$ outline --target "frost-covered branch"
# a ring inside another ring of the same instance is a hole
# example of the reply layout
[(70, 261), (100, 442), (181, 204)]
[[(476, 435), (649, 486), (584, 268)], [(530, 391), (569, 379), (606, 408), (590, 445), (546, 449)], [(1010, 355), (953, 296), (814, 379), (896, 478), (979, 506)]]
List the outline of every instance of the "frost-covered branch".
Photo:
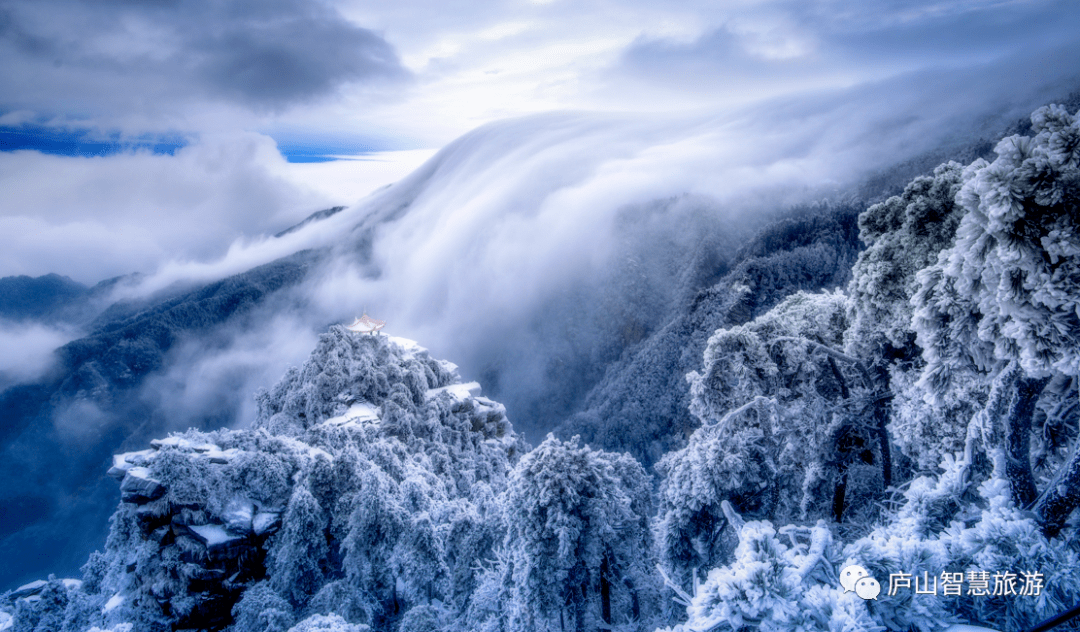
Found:
[(877, 394), (872, 401), (875, 432), (877, 435), (882, 463), (882, 474), (885, 487), (892, 486), (892, 460), (890, 442), (887, 429), (888, 419), (888, 403), (891, 399), (891, 394), (881, 387), (873, 377), (864, 362), (857, 358), (821, 343), (804, 338), (787, 336), (773, 338), (773, 342), (784, 342), (805, 343), (815, 350), (822, 353), (831, 358), (853, 365), (860, 373), (869, 389)]
[(832, 541), (831, 533), (823, 520), (819, 520), (814, 527), (807, 527), (788, 525), (779, 529), (780, 533), (787, 535), (794, 545), (796, 544), (795, 535), (808, 535), (810, 539), (810, 544), (806, 555), (802, 557), (793, 570), (800, 582), (806, 581), (811, 573), (825, 558), (826, 549)]
[(661, 565), (658, 563), (656, 567), (659, 572), (665, 585), (677, 594), (672, 600), (688, 608), (692, 602), (692, 597), (668, 576)]
[(773, 342), (785, 342), (804, 343), (809, 345), (816, 351), (820, 352), (836, 360), (850, 364), (856, 367), (865, 381), (868, 388), (873, 389), (877, 389), (877, 382), (873, 378), (865, 364), (857, 358), (842, 352), (829, 346), (809, 339), (789, 336), (782, 336), (773, 339)]
[(763, 404), (776, 403), (772, 399), (762, 396), (758, 396), (751, 401), (727, 413), (717, 422), (713, 426), (722, 429), (726, 427), (729, 421), (750, 410), (754, 409)]

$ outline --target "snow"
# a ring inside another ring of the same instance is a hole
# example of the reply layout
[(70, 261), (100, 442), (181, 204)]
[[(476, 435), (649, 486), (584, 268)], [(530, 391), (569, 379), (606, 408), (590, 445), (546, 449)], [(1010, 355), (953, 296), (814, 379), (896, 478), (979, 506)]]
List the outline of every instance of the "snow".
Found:
[(102, 610), (103, 613), (108, 613), (115, 609), (124, 603), (125, 598), (118, 593), (112, 596), (106, 603), (103, 607)]
[(254, 504), (251, 500), (244, 498), (236, 498), (229, 502), (222, 517), (227, 527), (237, 531), (247, 532), (252, 530), (252, 522), (255, 509)]
[(128, 468), (127, 473), (131, 477), (148, 480), (153, 480), (150, 475), (150, 471), (148, 468), (141, 466), (133, 466)]
[[(155, 449), (160, 449), (164, 447), (174, 447), (186, 452), (211, 453), (221, 452), (221, 448), (213, 443), (192, 443), (182, 437), (175, 434), (164, 439), (154, 439), (149, 443), (154, 449), (146, 449), (142, 453), (152, 454)], [(132, 454), (141, 454), (139, 453), (129, 453)]]
[(120, 485), (123, 501), (139, 504), (158, 498), (164, 493), (165, 489), (161, 482), (151, 477), (149, 468), (141, 466), (134, 466), (129, 468)]
[(83, 586), (83, 581), (78, 579), (66, 578), (61, 580), (62, 584), (68, 589), (79, 589)]
[(132, 632), (133, 624), (129, 622), (123, 622), (104, 630), (95, 626), (90, 628), (87, 632)]
[(360, 402), (354, 404), (342, 415), (331, 418), (322, 423), (332, 426), (344, 426), (356, 424), (371, 424), (379, 422), (379, 416), (378, 409), (369, 403), (365, 402)]
[[(210, 446), (212, 449), (205, 450), (199, 455), (210, 460), (211, 463), (226, 464), (228, 463), (240, 453), (239, 449), (233, 448), (222, 450), (216, 446)], [(198, 451), (198, 447), (195, 449)]]
[(252, 524), (252, 529), (256, 535), (263, 535), (280, 524), (280, 513), (276, 512), (260, 512), (253, 517)]
[(415, 341), (407, 338), (392, 336), (387, 336), (390, 342), (400, 348), (403, 352), (402, 356), (406, 359), (411, 359), (420, 354), (426, 353), (429, 351), (420, 345)]
[(472, 382), (455, 384), (439, 388), (427, 390), (426, 398), (430, 400), (445, 392), (449, 394), (454, 400), (460, 401), (464, 401), (472, 397), (479, 397), (482, 390), (480, 385), (476, 381)]
[[(284, 627), (309, 612), (292, 608), (320, 593), (320, 608), (378, 611), (382, 604), (410, 604), (393, 626), (416, 630), (436, 619), (457, 629), (557, 629), (566, 624), (597, 628), (602, 598), (593, 582), (583, 589), (568, 571), (599, 575), (601, 559), (621, 581), (609, 584), (613, 620), (629, 620), (631, 604), (640, 630), (673, 620), (654, 567), (688, 608), (679, 632), (716, 628), (832, 630), (939, 629), (949, 632), (996, 632), (987, 628), (940, 621), (998, 621), (1001, 630), (1025, 629), (1080, 591), (1074, 528), (1065, 540), (1047, 540), (1039, 529), (1039, 513), (1015, 508), (1006, 466), (973, 468), (975, 449), (986, 464), (1000, 463), (1011, 386), (1024, 367), (988, 369), (970, 357), (982, 331), (974, 317), (990, 317), (941, 281), (974, 283), (978, 277), (937, 265), (939, 252), (968, 253), (952, 234), (966, 208), (953, 201), (963, 179), (1042, 187), (1035, 171), (993, 173), (985, 163), (966, 170), (955, 164), (864, 213), (859, 227), (868, 249), (854, 270), (849, 291), (785, 294), (795, 281), (759, 288), (756, 267), (729, 288), (732, 296), (750, 298), (728, 310), (727, 298), (708, 299), (720, 314), (694, 321), (693, 357), (675, 362), (673, 337), (637, 368), (663, 377), (628, 400), (636, 404), (667, 397), (703, 425), (690, 435), (645, 434), (646, 413), (582, 416), (580, 426), (613, 422), (582, 437), (649, 454), (658, 482), (633, 457), (549, 438), (533, 451), (515, 435), (502, 405), (482, 395), (478, 382), (462, 383), (455, 364), (434, 359), (415, 341), (386, 335), (358, 338), (333, 326), (306, 363), (260, 397), (255, 430), (192, 431), (155, 442), (154, 449), (116, 455), (110, 474), (121, 474), (124, 496), (107, 550), (108, 580), (93, 587), (95, 607), (108, 600), (98, 624), (120, 632), (125, 609), (153, 598), (161, 586), (190, 600), (185, 607), (216, 607), (212, 583), (236, 584), (251, 564), (268, 579), (242, 596), (235, 628), (256, 629), (240, 620), (276, 610)], [(1002, 609), (992, 600), (863, 601), (839, 590), (834, 579), (844, 560), (871, 568), (938, 573), (946, 569), (1037, 569), (1047, 577), (1045, 601), (1015, 599)], [(1075, 305), (1080, 252), (1073, 218), (1059, 225), (1039, 223), (1041, 240), (1023, 242), (1022, 260), (996, 258), (988, 263), (1025, 267), (1027, 278), (1049, 259), (1073, 276), (1039, 280), (1047, 298), (1020, 287), (989, 329), (1037, 353), (1044, 326), (1079, 339), (1072, 316), (1012, 314), (1037, 300)], [(1053, 477), (1075, 437), (1077, 369), (1046, 365), (1058, 373), (1040, 403), (1030, 453), (1042, 458), (1035, 474), (1048, 493), (1066, 498), (1076, 481)], [(941, 394), (964, 404), (945, 415), (903, 402), (922, 402), (924, 358), (912, 337), (913, 293), (926, 266), (936, 266), (928, 334), (934, 334), (943, 368), (967, 380)], [(760, 269), (761, 278), (795, 279), (820, 256), (807, 254)], [(356, 632), (328, 616), (313, 615), (293, 632)], [(901, 468), (894, 484), (887, 480), (889, 437), (919, 469)], [(58, 583), (35, 582), (19, 589), (43, 611)], [(870, 530), (843, 536), (833, 527), (844, 513)], [(1008, 205), (1008, 188), (973, 189), (966, 193)], [(562, 607), (567, 592), (580, 590), (586, 619)], [(1019, 347), (985, 351), (986, 358), (1023, 362)], [(1080, 362), (1076, 345), (1053, 344), (1062, 362)], [(187, 552), (194, 561), (180, 567), (132, 562), (142, 559), (176, 560)], [(957, 338), (938, 321), (972, 324), (970, 336)], [(746, 521), (726, 498), (754, 498)], [(1009, 332), (1007, 318), (1031, 320), (1034, 331)], [(146, 505), (160, 490), (149, 469), (171, 489), (167, 500)], [(476, 579), (464, 601), (456, 597), (458, 577)], [(392, 433), (373, 430), (384, 412), (395, 421)], [(0, 613), (0, 632), (26, 626)], [(1075, 135), (1048, 149), (1080, 146), (1080, 122)], [(387, 393), (409, 397), (392, 415)], [(824, 249), (821, 275), (839, 266)], [(887, 499), (894, 501), (879, 513), (858, 513)], [(896, 423), (905, 409), (923, 425)], [(996, 269), (965, 255), (960, 262), (991, 271)], [(324, 531), (343, 545), (336, 558)], [(175, 527), (193, 538), (164, 538)], [(836, 250), (838, 262), (856, 250)]]
[(108, 472), (113, 477), (122, 479), (124, 474), (134, 465), (145, 465), (155, 458), (158, 450), (163, 448), (170, 447), (186, 452), (194, 453), (198, 456), (209, 459), (212, 463), (223, 464), (229, 463), (240, 451), (234, 448), (223, 450), (219, 446), (212, 443), (195, 443), (179, 436), (174, 435), (163, 439), (157, 439), (150, 441), (152, 449), (113, 455), (113, 465)]
[(305, 444), (300, 444), (306, 447), (305, 451), (309, 457), (313, 458), (313, 459), (320, 455), (330, 461), (334, 461), (335, 456), (320, 448), (312, 446), (309, 446)]
[(189, 449), (191, 447), (191, 443), (185, 439), (175, 435), (162, 439), (155, 439), (150, 442), (153, 447), (159, 449), (165, 447), (176, 447), (185, 449)]
[(13, 596), (20, 596), (30, 594), (35, 594), (41, 591), (48, 583), (44, 580), (37, 580), (21, 586), (13, 592)]
[(112, 460), (112, 465), (107, 472), (108, 475), (121, 480), (130, 468), (134, 465), (144, 465), (153, 459), (156, 454), (155, 450), (151, 449), (136, 451), (113, 455)]
[(189, 527), (204, 543), (209, 548), (216, 547), (229, 542), (243, 539), (243, 536), (238, 535), (231, 533), (222, 525), (202, 525), (198, 526), (191, 526)]

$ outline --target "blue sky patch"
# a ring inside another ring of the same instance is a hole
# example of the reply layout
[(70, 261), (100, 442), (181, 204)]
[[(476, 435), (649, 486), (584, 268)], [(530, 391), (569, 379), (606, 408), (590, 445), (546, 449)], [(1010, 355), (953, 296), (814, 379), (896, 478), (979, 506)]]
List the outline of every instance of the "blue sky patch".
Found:
[(277, 145), (279, 152), (291, 163), (317, 163), (335, 161), (340, 156), (355, 156), (393, 149), (399, 149), (396, 144), (365, 137), (353, 136), (336, 136), (325, 134), (270, 133)]
[(148, 150), (155, 154), (174, 154), (176, 150), (186, 145), (185, 140), (177, 136), (135, 137), (124, 137), (119, 133), (104, 134), (84, 129), (57, 128), (38, 125), (0, 126), (0, 151), (32, 150), (54, 155), (86, 157), (105, 156), (136, 150)]

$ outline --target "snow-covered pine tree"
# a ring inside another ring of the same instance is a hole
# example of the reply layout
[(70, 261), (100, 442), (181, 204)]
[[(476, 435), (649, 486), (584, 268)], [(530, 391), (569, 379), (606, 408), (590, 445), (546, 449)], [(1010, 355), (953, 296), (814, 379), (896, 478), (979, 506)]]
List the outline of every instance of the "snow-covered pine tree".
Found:
[(576, 438), (565, 443), (550, 435), (542, 444), (522, 458), (511, 477), (505, 500), (507, 531), (505, 546), (510, 556), (505, 570), (512, 574), (510, 600), (502, 606), (508, 610), (508, 629), (514, 631), (595, 630), (602, 626), (626, 625), (651, 614), (655, 589), (649, 530), (650, 484), (648, 475), (632, 457), (596, 451), (578, 445)]
[[(1056, 533), (1080, 502), (1080, 452), (1075, 448), (1039, 493), (1030, 460), (1033, 420), (1041, 394), (1055, 376), (1073, 379), (1073, 390), (1080, 367), (1080, 121), (1059, 105), (1039, 109), (1031, 116), (1033, 136), (1010, 136), (996, 146), (997, 157), (992, 164), (978, 159), (964, 170), (962, 187), (956, 199), (966, 212), (957, 230), (955, 243), (941, 254), (937, 263), (918, 273), (920, 287), (913, 300), (916, 308), (913, 322), (926, 364), (920, 384), (939, 400), (956, 381), (972, 374), (1007, 378), (1011, 398), (1004, 419), (1003, 443), (986, 446), (1000, 456), (1017, 504), (1034, 508), (1048, 534)], [(1000, 423), (990, 416), (988, 423)]]
[(891, 442), (922, 471), (933, 471), (943, 456), (963, 449), (969, 419), (985, 402), (986, 386), (978, 380), (955, 380), (948, 395), (931, 404), (923, 400), (924, 391), (916, 383), (924, 365), (911, 324), (913, 309), (910, 299), (918, 288), (917, 272), (936, 263), (940, 251), (951, 246), (964, 209), (954, 201), (962, 185), (963, 166), (951, 161), (937, 167), (931, 175), (918, 177), (906, 186), (902, 194), (870, 207), (859, 216), (860, 238), (866, 245), (852, 269), (852, 279), (848, 286), (852, 309), (851, 326), (845, 334), (845, 351), (863, 361), (882, 387), (882, 406), (891, 412), (888, 426)]
[(883, 486), (886, 459), (878, 435), (876, 383), (858, 360), (839, 351), (848, 325), (849, 301), (841, 292), (818, 294), (797, 293), (749, 324), (719, 330), (709, 339), (702, 372), (689, 373), (692, 397), (691, 410), (704, 426), (693, 434), (686, 449), (668, 454), (658, 467), (664, 476), (661, 488), (661, 520), (665, 527), (665, 554), (674, 565), (711, 565), (717, 535), (711, 531), (723, 524), (719, 501), (730, 500), (737, 510), (759, 517), (782, 518), (843, 517), (851, 490), (846, 474), (851, 467), (867, 470), (857, 479), (861, 495)]
[(277, 593), (287, 597), (294, 605), (303, 606), (325, 581), (325, 573), (329, 548), (326, 534), (328, 522), (324, 511), (306, 486), (298, 485), (292, 495), (282, 521), (284, 528), (274, 535), (267, 561), (267, 573), (271, 579), (271, 586)]
[(846, 334), (847, 351), (876, 364), (898, 356), (906, 357), (914, 350), (915, 335), (911, 328), (912, 308), (910, 300), (918, 286), (916, 276), (918, 271), (936, 262), (938, 253), (951, 245), (963, 213), (954, 200), (962, 184), (963, 165), (951, 162), (936, 167), (932, 175), (917, 177), (904, 188), (903, 193), (871, 206), (858, 216), (859, 238), (866, 246), (852, 268), (852, 279), (848, 286), (853, 310), (850, 328)]

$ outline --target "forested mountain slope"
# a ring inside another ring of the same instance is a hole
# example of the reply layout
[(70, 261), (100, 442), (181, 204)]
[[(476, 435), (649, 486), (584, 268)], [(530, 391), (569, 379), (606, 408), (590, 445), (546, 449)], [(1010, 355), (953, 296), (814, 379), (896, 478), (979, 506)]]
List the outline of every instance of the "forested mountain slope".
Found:
[[(683, 376), (698, 367), (709, 334), (718, 328), (744, 323), (776, 304), (781, 298), (795, 291), (833, 288), (846, 284), (859, 249), (856, 220), (859, 207), (826, 205), (812, 209), (797, 209), (790, 218), (773, 223), (735, 253), (730, 264), (716, 265), (711, 271), (727, 271), (718, 281), (701, 289), (693, 289), (669, 316), (647, 339), (626, 348), (618, 360), (608, 365), (602, 381), (589, 392), (582, 409), (560, 425), (559, 434), (566, 437), (577, 435), (593, 445), (616, 451), (628, 451), (648, 466), (656, 462), (668, 451), (682, 445), (698, 423), (689, 413), (689, 387)], [(655, 315), (643, 310), (643, 320)]]
[(32, 278), (25, 276), (0, 278), (0, 319), (18, 321), (26, 319), (47, 319), (52, 318), (65, 307), (85, 296), (89, 292), (87, 287), (68, 278), (53, 274)]
[[(25, 557), (13, 553), (43, 546), (50, 540), (61, 543), (41, 552), (66, 565), (76, 565), (101, 534), (76, 528), (87, 521), (103, 525), (108, 512), (102, 512), (116, 492), (109, 482), (100, 477), (100, 468), (119, 447), (152, 439), (156, 431), (154, 402), (146, 400), (140, 390), (147, 377), (165, 366), (171, 350), (183, 340), (213, 334), (215, 328), (240, 322), (256, 308), (267, 308), (270, 300), (302, 280), (313, 255), (300, 253), (271, 264), (149, 304), (115, 306), (101, 316), (90, 334), (58, 348), (53, 367), (39, 383), (16, 385), (0, 394), (1, 439), (0, 457), (0, 503), (12, 509), (3, 513), (2, 549), (12, 551), (4, 572), (16, 578), (33, 569), (35, 556)], [(201, 427), (218, 427), (233, 417), (231, 411), (223, 410), (219, 418), (202, 420)], [(79, 488), (80, 494), (73, 496), (70, 490)]]
[[(666, 454), (657, 468), (661, 477), (658, 547), (675, 585), (695, 592), (684, 595), (689, 621), (671, 630), (740, 629), (748, 619), (761, 629), (937, 629), (955, 620), (1007, 629), (1026, 629), (1080, 601), (1074, 512), (1080, 504), (1080, 467), (1077, 351), (1080, 347), (1080, 188), (1080, 119), (1059, 105), (1032, 113), (1030, 135), (1009, 135), (995, 146), (996, 159), (940, 165), (931, 176), (915, 178), (900, 195), (868, 208), (859, 218), (860, 236), (868, 245), (855, 264), (847, 293), (796, 294), (747, 324), (717, 329), (705, 349), (703, 371), (690, 373), (691, 411), (702, 423), (684, 449)], [(919, 596), (906, 590), (867, 603), (831, 587), (839, 569), (854, 562), (880, 581), (897, 573), (975, 580), (997, 574), (984, 599), (980, 590)], [(702, 567), (712, 567), (702, 585), (690, 580)], [(1010, 589), (1006, 578), (1026, 578)]]

